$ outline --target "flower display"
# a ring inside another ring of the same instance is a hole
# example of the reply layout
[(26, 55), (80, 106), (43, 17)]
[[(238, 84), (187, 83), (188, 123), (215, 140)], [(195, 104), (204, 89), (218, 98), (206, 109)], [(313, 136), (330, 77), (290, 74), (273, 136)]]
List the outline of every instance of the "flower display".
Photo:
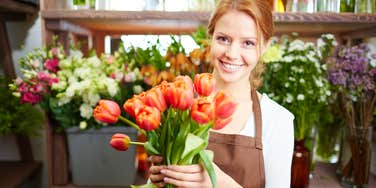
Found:
[[(168, 165), (173, 164), (185, 165), (203, 163), (208, 172), (215, 188), (216, 186), (216, 179), (211, 160), (212, 154), (204, 149), (208, 146), (209, 128), (218, 129), (223, 128), (231, 119), (237, 105), (233, 98), (222, 90), (214, 94), (215, 83), (211, 74), (196, 75), (194, 83), (189, 76), (179, 76), (172, 82), (163, 82), (147, 91), (139, 94), (128, 100), (122, 105), (124, 109), (131, 117), (135, 119), (135, 123), (119, 115), (119, 119), (128, 124), (134, 127), (142, 133), (147, 136), (147, 142), (143, 143), (129, 141), (127, 137), (121, 134), (115, 134), (111, 140), (111, 145), (118, 150), (126, 150), (129, 144), (143, 145), (149, 155), (161, 155), (164, 159), (164, 163)], [(101, 110), (103, 108), (100, 103), (93, 112), (100, 112), (107, 114)], [(206, 91), (200, 93), (196, 91)], [(94, 117), (102, 117), (94, 115)], [(97, 118), (100, 122), (101, 118)]]
[(93, 110), (100, 99), (104, 98), (118, 100), (121, 98), (120, 93), (119, 80), (112, 76), (119, 73), (124, 69), (124, 65), (119, 65), (113, 62), (110, 57), (101, 59), (94, 55), (88, 57), (84, 57), (81, 51), (71, 48), (68, 56), (66, 55), (61, 45), (54, 43), (52, 46), (36, 49), (20, 60), (21, 70), (23, 74), (23, 78), (17, 78), (10, 87), (14, 94), (20, 97), (23, 103), (39, 104), (54, 115), (54, 117), (59, 123), (61, 130), (73, 126), (80, 126), (80, 128), (85, 129), (89, 126), (97, 126), (99, 127), (103, 125), (94, 120), (93, 116)]
[(319, 113), (322, 106), (327, 104), (328, 98), (331, 94), (326, 76), (326, 66), (323, 62), (330, 52), (336, 42), (333, 36), (329, 35), (322, 35), (317, 41), (317, 46), (310, 42), (304, 42), (295, 36), (291, 38), (284, 36), (280, 44), (276, 43), (271, 46), (264, 55), (263, 59), (266, 64), (266, 72), (263, 87), (263, 91), (268, 94), (271, 98), (291, 111), (295, 116), (295, 126), (294, 130), (296, 139), (302, 139), (308, 137), (313, 126), (318, 120)]
[(348, 142), (350, 147), (351, 155), (350, 160), (345, 163), (342, 170), (343, 177), (342, 181), (352, 184), (354, 186), (363, 186), (368, 184), (370, 156), (371, 154), (370, 141), (367, 135), (370, 134), (369, 128), (372, 122), (376, 99), (376, 54), (371, 54), (370, 49), (367, 44), (362, 43), (354, 46), (338, 46), (335, 55), (328, 59), (327, 63), (328, 69), (328, 77), (330, 82), (333, 87), (334, 92), (340, 107), (340, 113), (343, 118), (347, 128)]

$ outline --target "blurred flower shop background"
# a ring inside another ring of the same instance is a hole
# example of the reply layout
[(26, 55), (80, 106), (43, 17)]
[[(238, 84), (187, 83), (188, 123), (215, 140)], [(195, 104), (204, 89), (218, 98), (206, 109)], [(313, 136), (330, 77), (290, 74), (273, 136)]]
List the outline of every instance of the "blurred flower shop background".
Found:
[[(68, 0), (64, 1), (50, 0), (0, 0), (1, 23), (0, 28), (1, 59), (0, 98), (2, 102), (0, 110), (0, 187), (58, 187), (109, 186), (126, 187), (132, 184), (142, 184), (146, 181), (149, 167), (143, 147), (131, 146), (126, 153), (114, 151), (108, 144), (114, 132), (126, 132), (132, 140), (145, 141), (145, 136), (123, 124), (110, 125), (93, 119), (93, 111), (101, 99), (113, 100), (119, 104), (165, 81), (173, 81), (179, 74), (194, 78), (195, 74), (212, 72), (209, 55), (210, 42), (206, 32), (206, 24), (215, 5), (216, 0), (138, 0)], [(260, 91), (288, 109), (294, 114), (295, 143), (290, 187), (319, 187), (326, 185), (337, 187), (371, 187), (376, 185), (376, 130), (375, 126), (376, 78), (376, 0), (371, 0), (271, 0), (276, 29), (275, 36), (262, 58), (265, 68), (263, 84)], [(132, 119), (127, 113), (121, 113), (124, 117)]]

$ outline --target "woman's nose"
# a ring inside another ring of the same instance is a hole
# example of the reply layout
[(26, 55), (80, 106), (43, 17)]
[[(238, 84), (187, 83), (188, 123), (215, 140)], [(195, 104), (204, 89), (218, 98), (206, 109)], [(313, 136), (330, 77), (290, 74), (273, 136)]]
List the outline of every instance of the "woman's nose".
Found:
[(228, 57), (230, 60), (234, 60), (239, 58), (240, 57), (240, 53), (238, 47), (237, 49), (236, 45), (232, 44), (228, 46), (227, 46), (225, 54), (227, 58)]

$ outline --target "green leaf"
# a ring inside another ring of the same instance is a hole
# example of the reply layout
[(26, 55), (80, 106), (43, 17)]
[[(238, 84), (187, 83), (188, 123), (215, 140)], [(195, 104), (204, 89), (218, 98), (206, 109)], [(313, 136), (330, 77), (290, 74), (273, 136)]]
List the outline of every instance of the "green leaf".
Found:
[(138, 186), (134, 185), (129, 186), (132, 188), (158, 188), (156, 185), (152, 184), (146, 184), (142, 185), (136, 185)]
[(172, 164), (177, 164), (177, 163), (179, 160), (184, 148), (184, 143), (188, 134), (190, 130), (191, 124), (189, 123), (185, 125), (180, 125), (180, 129), (175, 141), (173, 148), (174, 153), (172, 155), (171, 160)]
[(160, 152), (156, 150), (150, 142), (145, 142), (144, 147), (149, 155), (160, 155)]
[(206, 145), (206, 142), (201, 138), (193, 134), (189, 133), (186, 139), (185, 146), (181, 159), (178, 163), (183, 165), (186, 164), (190, 164), (194, 156), (204, 149)]
[(212, 162), (213, 157), (214, 155), (212, 151), (208, 150), (203, 150), (199, 152), (199, 157), (200, 155), (201, 160), (203, 163), (207, 172), (208, 172), (210, 178), (213, 186), (213, 188), (216, 188), (217, 186), (216, 176)]

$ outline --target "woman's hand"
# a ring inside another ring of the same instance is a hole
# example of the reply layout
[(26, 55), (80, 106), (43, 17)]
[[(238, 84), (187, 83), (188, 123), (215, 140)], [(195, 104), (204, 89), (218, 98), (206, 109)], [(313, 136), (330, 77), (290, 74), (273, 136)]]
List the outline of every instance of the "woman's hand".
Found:
[(159, 156), (153, 155), (148, 158), (149, 163), (150, 162), (151, 162), (151, 166), (149, 170), (150, 174), (149, 178), (152, 183), (158, 187), (164, 187), (165, 185), (164, 181), (163, 180), (165, 176), (166, 175), (161, 174), (160, 170), (167, 168), (167, 167), (163, 165), (158, 165), (162, 163), (163, 159), (161, 156)]
[(209, 176), (205, 169), (202, 165), (194, 164), (196, 165), (170, 165), (160, 171), (164, 175), (165, 175), (164, 179), (163, 179), (165, 183), (171, 184), (177, 186), (175, 187), (190, 188), (211, 188), (212, 186)]
[[(209, 176), (205, 168), (201, 165), (196, 164), (194, 165), (170, 165), (160, 171), (165, 177), (163, 179), (165, 183), (172, 184), (180, 188), (207, 188), (211, 188), (212, 184)], [(226, 187), (224, 188), (233, 187), (231, 188), (242, 187), (228, 175), (223, 172), (215, 163), (213, 163), (214, 169), (217, 179), (217, 183), (218, 187)]]

